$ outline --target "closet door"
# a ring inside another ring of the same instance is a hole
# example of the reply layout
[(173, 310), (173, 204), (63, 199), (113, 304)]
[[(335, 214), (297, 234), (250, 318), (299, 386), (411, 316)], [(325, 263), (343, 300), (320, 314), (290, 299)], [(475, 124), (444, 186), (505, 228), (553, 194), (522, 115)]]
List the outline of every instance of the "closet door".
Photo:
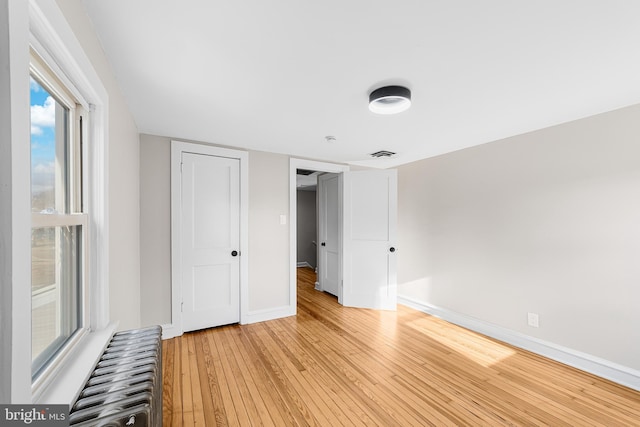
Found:
[(180, 217), (181, 238), (180, 249), (182, 300), (182, 319), (184, 332), (239, 322), (240, 306), (240, 251), (240, 213), (239, 160), (216, 156), (183, 152), (182, 157)]

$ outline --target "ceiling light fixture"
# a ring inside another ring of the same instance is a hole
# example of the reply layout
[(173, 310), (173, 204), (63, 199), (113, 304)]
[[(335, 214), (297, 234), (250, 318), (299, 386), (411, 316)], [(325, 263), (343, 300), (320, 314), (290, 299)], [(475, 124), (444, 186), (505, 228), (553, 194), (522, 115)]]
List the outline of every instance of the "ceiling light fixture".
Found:
[(411, 92), (408, 88), (401, 86), (385, 86), (372, 91), (369, 96), (369, 108), (373, 113), (380, 114), (396, 114), (407, 110), (411, 105)]

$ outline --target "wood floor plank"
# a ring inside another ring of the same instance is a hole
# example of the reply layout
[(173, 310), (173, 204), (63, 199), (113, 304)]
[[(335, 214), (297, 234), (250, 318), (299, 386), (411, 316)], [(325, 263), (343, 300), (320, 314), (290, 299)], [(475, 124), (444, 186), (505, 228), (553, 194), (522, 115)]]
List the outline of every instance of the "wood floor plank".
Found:
[(211, 357), (207, 339), (205, 333), (193, 333), (196, 359), (196, 368), (199, 378), (202, 406), (205, 426), (222, 425), (226, 425), (226, 417), (223, 406), (218, 400), (219, 392), (217, 388), (217, 382), (210, 368), (210, 364)]
[(315, 423), (322, 426), (327, 425), (343, 425), (337, 415), (339, 411), (334, 411), (330, 410), (325, 399), (331, 401), (327, 395), (327, 391), (311, 377), (305, 376), (306, 368), (299, 359), (299, 355), (286, 339), (277, 322), (273, 322), (269, 326), (264, 325), (267, 333), (273, 346), (272, 350), (275, 356), (279, 358), (282, 371), (290, 384), (303, 402), (309, 406), (310, 418), (313, 418)]
[[(355, 394), (361, 401), (367, 405), (367, 410), (372, 412), (380, 419), (385, 419), (385, 423), (391, 424), (414, 425), (425, 425), (422, 415), (415, 411), (407, 410), (404, 399), (399, 399), (388, 386), (387, 380), (377, 375), (373, 371), (380, 371), (382, 367), (375, 364), (370, 355), (363, 352), (344, 352), (336, 350), (343, 345), (340, 341), (346, 338), (342, 337), (337, 341), (325, 341), (321, 343), (320, 354), (331, 354), (329, 371), (342, 372), (351, 387), (350, 392)], [(353, 363), (359, 356), (362, 363)], [(372, 371), (367, 368), (372, 368)]]
[(163, 342), (163, 420), (165, 426), (201, 425), (212, 426), (467, 426), (640, 426), (640, 392), (633, 390), (516, 348), (403, 306), (396, 313), (341, 307), (334, 296), (314, 290), (315, 274), (311, 269), (298, 268), (298, 315), (287, 318), (242, 326), (234, 325), (194, 332)]
[(262, 331), (263, 325), (257, 324), (248, 328), (252, 343), (256, 352), (259, 356), (262, 364), (270, 378), (271, 382), (274, 386), (274, 390), (278, 393), (288, 411), (294, 425), (318, 425), (310, 414), (307, 406), (305, 406), (300, 397), (289, 382), (284, 374), (280, 365), (274, 358), (271, 347), (265, 341), (265, 333)]
[(333, 368), (329, 365), (318, 363), (318, 357), (314, 353), (313, 343), (304, 339), (300, 340), (301, 333), (296, 329), (291, 328), (291, 322), (283, 321), (281, 323), (284, 334), (285, 345), (295, 348), (296, 346), (301, 361), (305, 368), (302, 374), (309, 383), (313, 385), (315, 393), (317, 399), (321, 399), (328, 408), (331, 413), (337, 418), (336, 424), (352, 426), (365, 425), (372, 421), (352, 397), (349, 393), (345, 392), (344, 388), (338, 386), (332, 381), (327, 381), (327, 378), (331, 378)]
[(198, 426), (206, 426), (204, 414), (203, 399), (202, 386), (200, 382), (199, 365), (198, 367), (195, 342), (197, 335), (193, 334), (189, 334), (187, 337), (188, 348), (187, 346), (189, 372), (191, 383), (192, 407), (193, 425)]
[(238, 389), (242, 399), (252, 425), (261, 426), (273, 426), (274, 424), (264, 403), (262, 396), (255, 385), (249, 365), (247, 366), (242, 356), (243, 352), (237, 345), (237, 341), (236, 337), (241, 334), (240, 330), (236, 328), (223, 328), (222, 332), (225, 334), (227, 346), (226, 347), (235, 357), (230, 360), (232, 373), (238, 384)]
[[(279, 366), (285, 376), (302, 401), (309, 402), (310, 408), (310, 412), (317, 414), (314, 418), (316, 423), (320, 425), (339, 425), (341, 424), (335, 416), (335, 413), (330, 411), (324, 400), (325, 396), (322, 389), (317, 383), (309, 384), (308, 378), (303, 375), (308, 370), (303, 361), (304, 355), (296, 345), (287, 339), (286, 335), (280, 327), (279, 322), (272, 322), (267, 325), (261, 325), (266, 334), (265, 339), (272, 344), (270, 347), (275, 357), (274, 360)], [(279, 358), (280, 362), (276, 362)]]
[(183, 344), (183, 340), (177, 338), (174, 342), (175, 363), (173, 367), (173, 376), (172, 380), (173, 382), (174, 398), (172, 402), (172, 412), (171, 425), (175, 426), (179, 426), (183, 425), (183, 419), (182, 414), (184, 406), (188, 407), (192, 403), (187, 400), (188, 396), (187, 394), (183, 393), (182, 384), (182, 372), (183, 360), (181, 350)]
[(342, 425), (355, 426), (366, 425), (374, 422), (371, 419), (344, 388), (332, 381), (326, 380), (332, 376), (329, 368), (329, 373), (326, 368), (313, 353), (312, 340), (300, 339), (302, 333), (289, 322), (283, 322), (283, 326), (289, 333), (291, 339), (287, 341), (287, 345), (304, 345), (304, 352), (302, 356), (302, 362), (305, 367), (305, 375), (316, 382), (315, 390), (321, 389), (323, 393), (315, 393), (321, 397), (326, 393), (325, 401), (332, 411), (336, 411)]
[(172, 378), (175, 366), (174, 359), (175, 340), (171, 339), (163, 342), (162, 355), (163, 367), (162, 365), (163, 374), (162, 378), (163, 384), (163, 426), (170, 427), (172, 423), (173, 405), (174, 400), (173, 397), (173, 383)]
[[(189, 342), (193, 340), (193, 335), (187, 335), (181, 344), (181, 351), (180, 355), (182, 362), (181, 377), (182, 390), (184, 397), (182, 408), (182, 416), (181, 425), (188, 426), (195, 425), (194, 414), (194, 410), (197, 410), (197, 397), (194, 399), (192, 384), (193, 378), (197, 378), (197, 374), (192, 377), (191, 372), (191, 367), (189, 356)], [(185, 406), (184, 402), (189, 402)]]
[(261, 360), (256, 351), (253, 343), (251, 342), (246, 330), (239, 330), (238, 338), (241, 345), (239, 349), (239, 355), (243, 358), (249, 372), (251, 379), (258, 391), (258, 393), (269, 413), (270, 418), (274, 425), (278, 426), (287, 425), (293, 425), (293, 417), (281, 397), (280, 393), (275, 392), (275, 385), (266, 371), (262, 366)]
[(230, 368), (228, 358), (234, 356), (226, 351), (225, 344), (222, 339), (223, 335), (220, 333), (215, 336), (208, 335), (210, 347), (215, 350), (215, 355), (213, 359), (215, 370), (220, 382), (219, 389), (230, 426), (236, 426), (249, 425), (249, 417), (238, 390), (238, 386)]
[(248, 398), (251, 403), (251, 420), (254, 425), (267, 426), (273, 426), (277, 425), (274, 421), (267, 405), (264, 399), (266, 394), (264, 389), (260, 389), (256, 384), (254, 367), (250, 360), (245, 359), (246, 352), (242, 351), (240, 346), (242, 342), (241, 340), (242, 330), (234, 328), (227, 328), (225, 332), (229, 338), (228, 344), (230, 349), (236, 356), (235, 360), (237, 364), (237, 376), (242, 378), (242, 390), (243, 400)]

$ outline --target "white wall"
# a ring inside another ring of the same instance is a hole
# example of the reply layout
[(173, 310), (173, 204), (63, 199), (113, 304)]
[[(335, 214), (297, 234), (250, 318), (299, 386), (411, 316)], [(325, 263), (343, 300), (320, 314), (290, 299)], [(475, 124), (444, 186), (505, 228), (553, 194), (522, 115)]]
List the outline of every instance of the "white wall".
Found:
[[(640, 369), (640, 261), (640, 105), (627, 108), (406, 165), (399, 168), (399, 249), (398, 254), (399, 294), (417, 300), (635, 369)], [(539, 313), (540, 328), (527, 326), (527, 312)]]
[(143, 326), (171, 324), (171, 196), (170, 192), (171, 184), (170, 164), (171, 160), (171, 145), (169, 139), (142, 134), (140, 138), (140, 211), (141, 277), (141, 318)]
[(59, 0), (58, 4), (86, 54), (100, 78), (109, 95), (109, 143), (108, 148), (109, 170), (108, 174), (109, 202), (109, 238), (110, 318), (119, 322), (118, 329), (128, 329), (140, 327), (140, 206), (139, 182), (140, 178), (138, 131), (98, 40), (81, 1), (63, 1)]
[[(250, 313), (273, 310), (290, 306), (289, 267), (290, 250), (289, 241), (289, 156), (251, 151), (249, 158), (249, 245), (250, 253), (249, 276), (250, 283), (249, 306)], [(286, 215), (287, 224), (280, 224), (280, 215)]]
[[(258, 319), (263, 313), (276, 312), (284, 306), (289, 306), (289, 238), (288, 225), (280, 225), (280, 214), (288, 214), (289, 205), (288, 156), (249, 151), (249, 314)], [(167, 324), (171, 322), (171, 291), (170, 164), (170, 147), (172, 138), (141, 134), (141, 182), (141, 207), (140, 212), (141, 232), (141, 308), (143, 324)]]

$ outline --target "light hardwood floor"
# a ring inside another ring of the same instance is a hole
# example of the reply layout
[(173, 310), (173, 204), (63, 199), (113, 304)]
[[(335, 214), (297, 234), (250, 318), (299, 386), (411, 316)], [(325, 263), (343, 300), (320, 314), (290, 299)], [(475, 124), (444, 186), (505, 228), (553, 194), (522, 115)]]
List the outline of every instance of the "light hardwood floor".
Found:
[(396, 312), (382, 312), (341, 307), (335, 297), (314, 290), (315, 275), (311, 269), (298, 269), (298, 316), (244, 326), (235, 325), (194, 332), (163, 342), (164, 378), (164, 426), (264, 425), (269, 426), (350, 426), (369, 425), (392, 426), (498, 425), (603, 426), (640, 426), (640, 393), (488, 338), (403, 306)]

